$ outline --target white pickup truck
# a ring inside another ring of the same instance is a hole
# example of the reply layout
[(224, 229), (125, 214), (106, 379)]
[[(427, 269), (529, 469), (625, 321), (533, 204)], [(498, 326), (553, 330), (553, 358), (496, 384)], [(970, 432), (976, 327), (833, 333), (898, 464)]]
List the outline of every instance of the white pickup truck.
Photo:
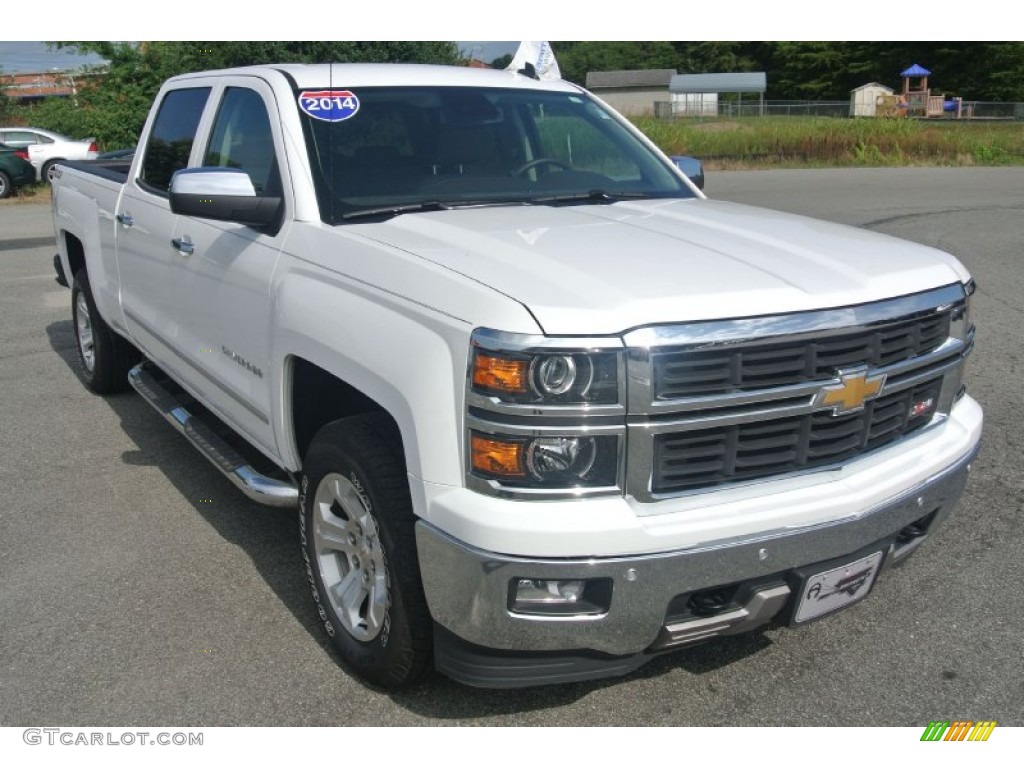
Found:
[(416, 679), (429, 664), (465, 684), (499, 688), (627, 674), (658, 653), (764, 625), (803, 625), (860, 601), (883, 571), (905, 559), (949, 514), (965, 484), (982, 430), (982, 409), (964, 390), (964, 362), (973, 345), (970, 275), (950, 254), (858, 229), (708, 199), (630, 123), (579, 87), (519, 73), (408, 65), (280, 65), (174, 77), (160, 90), (130, 167), (69, 163), (60, 167), (53, 193), (58, 279), (71, 283), (74, 326), (86, 385), (100, 394), (134, 387), (252, 499), (298, 510), (302, 558), (319, 618), (347, 666), (377, 685), (398, 686)]

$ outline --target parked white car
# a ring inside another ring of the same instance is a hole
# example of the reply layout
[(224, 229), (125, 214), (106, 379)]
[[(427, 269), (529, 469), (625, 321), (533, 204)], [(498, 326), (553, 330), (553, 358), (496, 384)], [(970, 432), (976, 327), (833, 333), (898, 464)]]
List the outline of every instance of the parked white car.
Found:
[(54, 165), (63, 160), (91, 160), (96, 158), (98, 149), (94, 139), (75, 140), (51, 131), (30, 127), (19, 127), (15, 128), (0, 128), (0, 143), (13, 147), (27, 149), (30, 162), (36, 170), (36, 180), (51, 182)]

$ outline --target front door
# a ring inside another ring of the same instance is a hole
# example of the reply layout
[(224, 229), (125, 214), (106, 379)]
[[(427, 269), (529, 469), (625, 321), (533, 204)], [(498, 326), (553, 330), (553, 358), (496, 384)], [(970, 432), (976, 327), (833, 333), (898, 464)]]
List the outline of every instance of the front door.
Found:
[[(190, 357), (188, 366), (207, 381), (198, 381), (210, 406), (253, 442), (275, 455), (271, 395), (276, 383), (271, 346), (272, 277), (288, 231), (284, 210), (277, 225), (264, 228), (184, 216), (177, 218), (173, 235), (177, 279), (170, 289), (178, 310), (179, 336)], [(283, 157), (281, 131), (270, 88), (256, 77), (225, 78), (213, 96), (218, 104), (199, 163), (206, 167), (227, 167), (241, 169), (250, 175), (257, 195), (280, 198), (284, 194), (279, 157)]]

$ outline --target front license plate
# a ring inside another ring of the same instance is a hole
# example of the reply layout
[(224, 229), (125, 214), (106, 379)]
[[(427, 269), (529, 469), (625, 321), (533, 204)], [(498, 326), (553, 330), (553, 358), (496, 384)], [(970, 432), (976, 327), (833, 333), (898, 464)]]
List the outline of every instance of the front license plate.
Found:
[(817, 618), (849, 606), (863, 598), (869, 593), (876, 577), (883, 558), (883, 552), (876, 552), (853, 562), (809, 577), (806, 581), (794, 621), (797, 624)]

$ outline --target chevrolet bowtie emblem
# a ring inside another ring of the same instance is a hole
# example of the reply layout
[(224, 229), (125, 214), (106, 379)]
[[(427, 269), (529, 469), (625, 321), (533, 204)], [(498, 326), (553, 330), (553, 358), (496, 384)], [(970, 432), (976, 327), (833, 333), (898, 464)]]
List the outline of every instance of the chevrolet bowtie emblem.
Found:
[(831, 407), (833, 416), (848, 414), (861, 410), (866, 402), (879, 394), (886, 380), (886, 374), (882, 373), (870, 374), (866, 366), (860, 366), (856, 368), (837, 371), (839, 383), (825, 385), (816, 395), (813, 403), (814, 407)]

